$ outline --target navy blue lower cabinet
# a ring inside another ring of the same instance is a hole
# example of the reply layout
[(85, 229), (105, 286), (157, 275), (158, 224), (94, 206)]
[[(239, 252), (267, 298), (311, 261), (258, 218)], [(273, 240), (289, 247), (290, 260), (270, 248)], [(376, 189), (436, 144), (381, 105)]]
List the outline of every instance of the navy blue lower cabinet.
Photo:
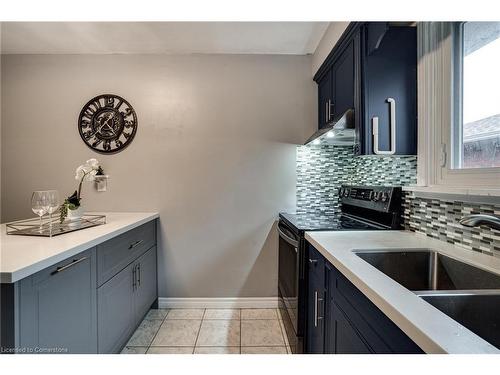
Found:
[(366, 343), (361, 335), (352, 324), (345, 315), (334, 302), (331, 306), (327, 324), (328, 339), (325, 344), (326, 353), (335, 354), (369, 354), (374, 352), (371, 349)]
[[(352, 354), (401, 354), (424, 353), (419, 347), (340, 272), (320, 255), (315, 248), (309, 245), (309, 258), (313, 261), (309, 268), (307, 343), (307, 353)], [(324, 299), (318, 306), (315, 292), (322, 289)], [(320, 321), (314, 319), (318, 310), (321, 317)], [(315, 265), (323, 266), (317, 269)]]
[(325, 258), (310, 245), (308, 255), (308, 279), (307, 320), (306, 329), (307, 333), (306, 340), (306, 352), (312, 354), (319, 354), (324, 353), (324, 323), (325, 301)]

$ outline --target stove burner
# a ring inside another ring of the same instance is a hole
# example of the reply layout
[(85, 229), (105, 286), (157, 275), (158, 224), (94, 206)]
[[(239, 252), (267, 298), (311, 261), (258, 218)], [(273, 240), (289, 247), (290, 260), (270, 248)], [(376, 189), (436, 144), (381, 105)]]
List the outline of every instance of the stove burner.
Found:
[(280, 216), (288, 221), (294, 227), (301, 231), (328, 230), (334, 231), (337, 230), (374, 230), (383, 229), (382, 227), (359, 220), (353, 218), (346, 215), (330, 216), (320, 216), (313, 214), (301, 213), (297, 214), (281, 213)]

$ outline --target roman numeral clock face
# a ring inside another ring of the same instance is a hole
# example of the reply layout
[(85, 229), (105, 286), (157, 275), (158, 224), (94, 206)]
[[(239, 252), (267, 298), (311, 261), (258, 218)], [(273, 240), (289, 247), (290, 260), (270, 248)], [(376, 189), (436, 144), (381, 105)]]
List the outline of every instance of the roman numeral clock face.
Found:
[(131, 105), (124, 99), (119, 96), (108, 94), (95, 97), (85, 105), (80, 113), (78, 123), (79, 132), (86, 145), (95, 151), (100, 153), (109, 154), (121, 151), (131, 143), (135, 135), (137, 128), (137, 117), (135, 112)]

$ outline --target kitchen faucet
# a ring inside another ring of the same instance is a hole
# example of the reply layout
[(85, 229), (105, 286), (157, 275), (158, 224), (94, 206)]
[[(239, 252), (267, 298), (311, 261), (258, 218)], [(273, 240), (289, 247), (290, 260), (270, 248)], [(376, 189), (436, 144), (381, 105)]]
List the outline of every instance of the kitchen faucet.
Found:
[(467, 215), (462, 217), (459, 222), (462, 225), (468, 227), (477, 227), (481, 225), (487, 226), (493, 229), (500, 230), (500, 217), (494, 215), (476, 214)]

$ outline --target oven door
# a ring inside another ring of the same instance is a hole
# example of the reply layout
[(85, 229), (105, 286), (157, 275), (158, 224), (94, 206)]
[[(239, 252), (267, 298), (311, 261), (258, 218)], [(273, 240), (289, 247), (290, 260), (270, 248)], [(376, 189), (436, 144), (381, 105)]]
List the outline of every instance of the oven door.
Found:
[(281, 220), (278, 225), (279, 241), (279, 293), (282, 300), (283, 308), (286, 312), (292, 324), (295, 335), (298, 333), (298, 308), (300, 268), (300, 249), (299, 251), (300, 238), (287, 227)]

